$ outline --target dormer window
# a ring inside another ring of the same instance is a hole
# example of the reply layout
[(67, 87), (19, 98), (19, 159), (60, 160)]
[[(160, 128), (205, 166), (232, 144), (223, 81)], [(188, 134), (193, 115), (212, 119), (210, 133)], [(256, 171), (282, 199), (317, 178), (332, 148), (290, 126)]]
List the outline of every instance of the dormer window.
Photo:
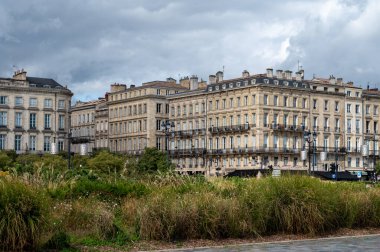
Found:
[(36, 87), (36, 84), (29, 84), (30, 87)]
[(279, 85), (279, 81), (278, 80), (274, 80), (274, 84), (277, 85)]
[(209, 87), (208, 90), (210, 93), (212, 91), (212, 87)]
[(251, 82), (252, 85), (256, 84), (256, 79), (252, 79)]
[(219, 90), (219, 86), (215, 86), (215, 90), (218, 91)]
[(264, 83), (267, 84), (269, 84), (269, 79), (264, 79)]
[(226, 89), (226, 84), (223, 84), (222, 87), (223, 90)]
[(245, 87), (246, 86), (248, 85), (248, 81), (245, 81), (243, 82)]
[(289, 82), (288, 81), (284, 81), (284, 85), (287, 86), (289, 85)]
[(233, 88), (233, 83), (230, 83), (229, 86), (229, 88)]
[(49, 85), (43, 85), (43, 88), (51, 88), (51, 86)]
[(237, 82), (236, 85), (238, 87), (240, 87), (241, 83), (239, 82)]

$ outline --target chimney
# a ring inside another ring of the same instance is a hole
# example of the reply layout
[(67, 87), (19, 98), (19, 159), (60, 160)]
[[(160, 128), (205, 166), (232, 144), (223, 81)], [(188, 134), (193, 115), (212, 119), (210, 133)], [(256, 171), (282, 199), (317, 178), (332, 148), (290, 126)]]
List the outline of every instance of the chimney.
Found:
[(332, 74), (329, 79), (329, 83), (332, 84), (336, 84), (336, 80), (334, 76)]
[(346, 85), (353, 86), (353, 82), (351, 81), (350, 81), (346, 83), (348, 84)]
[(223, 72), (222, 71), (218, 71), (216, 74), (216, 82), (222, 82), (223, 80)]
[(273, 69), (272, 68), (268, 68), (266, 69), (267, 73), (267, 77), (269, 78), (273, 78)]
[(302, 76), (300, 71), (299, 71), (297, 72), (296, 73), (296, 81), (301, 81), (302, 80)]
[(242, 77), (244, 78), (248, 78), (250, 75), (248, 71), (246, 70), (245, 69), (242, 73)]
[(302, 68), (301, 70), (299, 70), (300, 75), (301, 73), (301, 78), (303, 81), (304, 77), (304, 71)]
[(26, 76), (27, 72), (23, 69), (19, 70), (18, 70), (14, 72), (13, 79), (18, 80), (24, 81), (26, 80)]
[(343, 83), (343, 78), (337, 78), (337, 83), (338, 85), (342, 85)]
[(216, 82), (216, 76), (214, 75), (209, 75), (209, 84), (215, 84)]
[[(115, 83), (113, 84), (111, 84), (111, 93), (115, 92), (124, 91), (126, 90), (127, 86), (128, 85)], [(132, 88), (132, 85), (131, 86)]]
[(283, 77), (283, 71), (281, 70), (277, 70), (276, 73), (276, 75), (278, 79), (282, 79)]
[(197, 90), (199, 85), (198, 84), (198, 77), (194, 75), (190, 78), (190, 90)]
[(285, 79), (291, 80), (292, 78), (292, 71), (288, 70), (286, 70), (285, 73)]
[(180, 84), (181, 86), (186, 88), (189, 89), (190, 89), (190, 81), (188, 76), (184, 77), (180, 79)]

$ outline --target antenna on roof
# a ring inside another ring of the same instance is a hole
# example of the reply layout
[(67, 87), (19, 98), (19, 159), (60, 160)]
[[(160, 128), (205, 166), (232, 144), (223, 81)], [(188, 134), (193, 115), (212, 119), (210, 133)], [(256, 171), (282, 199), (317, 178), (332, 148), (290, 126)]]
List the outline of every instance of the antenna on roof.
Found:
[(222, 70), (223, 74), (224, 76), (225, 67), (223, 64), (223, 72)]
[(300, 63), (298, 59), (298, 71), (300, 71)]

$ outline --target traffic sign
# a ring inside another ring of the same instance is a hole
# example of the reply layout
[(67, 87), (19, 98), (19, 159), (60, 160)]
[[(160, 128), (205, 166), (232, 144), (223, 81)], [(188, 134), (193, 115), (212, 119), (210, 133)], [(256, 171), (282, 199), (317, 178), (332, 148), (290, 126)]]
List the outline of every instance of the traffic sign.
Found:
[(357, 173), (357, 177), (360, 178), (362, 177), (362, 172), (360, 171), (358, 172)]

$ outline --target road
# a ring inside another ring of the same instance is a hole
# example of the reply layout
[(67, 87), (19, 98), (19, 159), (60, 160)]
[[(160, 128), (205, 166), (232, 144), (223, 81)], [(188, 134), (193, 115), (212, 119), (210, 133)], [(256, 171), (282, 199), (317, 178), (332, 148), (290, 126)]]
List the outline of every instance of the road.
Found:
[(357, 251), (380, 251), (380, 235), (368, 235), (364, 236), (348, 237), (329, 238), (306, 240), (290, 241), (267, 243), (248, 244), (233, 246), (203, 248), (189, 249), (178, 249), (174, 251), (180, 251), (213, 252), (248, 251), (253, 252), (270, 251), (277, 252), (294, 251), (298, 252), (309, 251), (348, 251), (352, 252)]

